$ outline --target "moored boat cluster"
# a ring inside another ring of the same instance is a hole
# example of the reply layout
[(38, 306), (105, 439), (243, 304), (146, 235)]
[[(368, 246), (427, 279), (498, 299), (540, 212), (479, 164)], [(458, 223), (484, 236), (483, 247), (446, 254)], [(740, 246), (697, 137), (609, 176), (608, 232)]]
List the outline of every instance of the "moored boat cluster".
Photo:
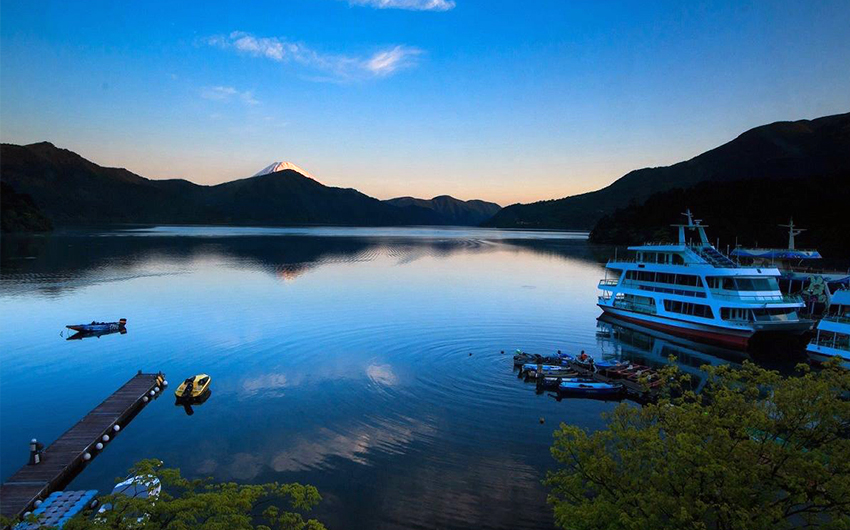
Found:
[(558, 351), (555, 355), (549, 356), (525, 353), (518, 350), (513, 358), (513, 365), (519, 377), (529, 382), (534, 382), (540, 391), (549, 390), (557, 392), (558, 396), (568, 396), (602, 398), (629, 398), (640, 401), (648, 401), (654, 399), (664, 382), (656, 369), (628, 362), (613, 362), (602, 360), (596, 360), (584, 353), (577, 357)]

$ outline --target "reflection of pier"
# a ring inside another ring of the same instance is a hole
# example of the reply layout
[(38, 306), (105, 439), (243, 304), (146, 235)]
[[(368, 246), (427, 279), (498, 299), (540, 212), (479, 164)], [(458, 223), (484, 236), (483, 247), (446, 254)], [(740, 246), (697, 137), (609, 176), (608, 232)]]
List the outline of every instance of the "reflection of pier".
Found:
[(163, 374), (144, 374), (139, 372), (39, 454), (39, 464), (26, 465), (10, 477), (0, 488), (0, 516), (13, 518), (33, 509), (34, 502), (45, 499), (50, 493), (63, 488), (74, 479), (97, 454), (134, 418), (147, 402), (156, 397), (165, 383)]

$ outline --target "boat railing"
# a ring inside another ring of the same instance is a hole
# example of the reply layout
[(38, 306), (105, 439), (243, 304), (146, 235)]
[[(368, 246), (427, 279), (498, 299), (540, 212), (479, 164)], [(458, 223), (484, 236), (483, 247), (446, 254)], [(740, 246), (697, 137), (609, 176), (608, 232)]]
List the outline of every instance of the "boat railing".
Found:
[(812, 339), (809, 343), (809, 345), (819, 346), (832, 348), (845, 351), (850, 351), (850, 343), (846, 338), (843, 342), (834, 338), (825, 337), (817, 338), (817, 337)]
[(618, 308), (625, 309), (632, 311), (644, 313), (649, 314), (656, 314), (657, 312), (655, 305), (641, 304), (624, 300), (616, 300), (613, 302), (613, 306)]
[(846, 323), (850, 324), (850, 316), (836, 315), (823, 315), (822, 320), (833, 322), (842, 323)]
[(618, 279), (603, 279), (599, 280), (599, 285), (602, 286), (614, 286), (618, 285), (619, 281)]
[(783, 294), (771, 294), (767, 295), (761, 294), (748, 294), (740, 292), (733, 294), (720, 293), (712, 290), (711, 293), (712, 298), (734, 301), (745, 302), (767, 302), (790, 303), (803, 303), (802, 299), (799, 295)]
[(652, 285), (646, 285), (631, 281), (625, 281), (622, 286), (626, 286), (636, 288), (640, 290), (685, 296), (701, 298), (706, 298), (706, 294), (703, 290), (702, 292), (670, 287), (664, 287)]
[(606, 265), (615, 265), (620, 263), (627, 264), (636, 263), (640, 264), (653, 265), (676, 266), (706, 266), (706, 263), (660, 263), (652, 261), (648, 261), (638, 260), (635, 258), (617, 258), (615, 259), (609, 259)]

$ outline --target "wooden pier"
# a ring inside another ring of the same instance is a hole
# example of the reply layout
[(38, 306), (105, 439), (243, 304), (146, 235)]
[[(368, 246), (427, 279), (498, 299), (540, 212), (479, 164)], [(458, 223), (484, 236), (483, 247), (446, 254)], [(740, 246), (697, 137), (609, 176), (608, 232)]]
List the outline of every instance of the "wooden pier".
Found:
[[(82, 469), (111, 443), (113, 438), (118, 435), (145, 405), (160, 395), (163, 389), (164, 375), (160, 373), (154, 374), (144, 374), (140, 372), (133, 377), (51, 444), (43, 450), (40, 456), (41, 461), (36, 465), (25, 465), (0, 486), (0, 514), (5, 517), (14, 518), (32, 510), (36, 500), (43, 499), (53, 492), (63, 489), (79, 474)], [(97, 443), (103, 444), (102, 449), (97, 449)]]

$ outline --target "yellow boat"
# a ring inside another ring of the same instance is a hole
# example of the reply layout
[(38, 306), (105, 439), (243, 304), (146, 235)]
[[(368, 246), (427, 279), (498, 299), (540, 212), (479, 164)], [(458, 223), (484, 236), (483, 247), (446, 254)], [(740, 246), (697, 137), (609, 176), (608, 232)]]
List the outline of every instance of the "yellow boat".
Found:
[(192, 399), (200, 397), (209, 387), (212, 378), (206, 374), (199, 374), (192, 377), (188, 378), (182, 383), (178, 387), (175, 391), (175, 396), (179, 399)]

